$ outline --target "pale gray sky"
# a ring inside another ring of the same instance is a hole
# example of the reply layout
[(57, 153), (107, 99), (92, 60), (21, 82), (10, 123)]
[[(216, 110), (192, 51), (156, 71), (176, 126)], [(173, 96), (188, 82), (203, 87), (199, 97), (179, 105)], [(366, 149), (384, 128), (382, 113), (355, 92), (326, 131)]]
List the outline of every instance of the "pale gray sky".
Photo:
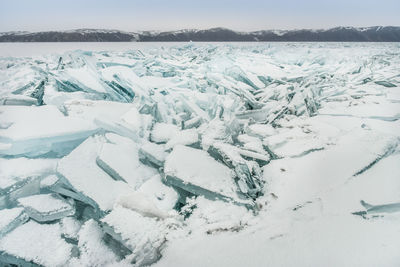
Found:
[(8, 31), (21, 30), (32, 31), (61, 30), (83, 28), (95, 28), (116, 29), (128, 31), (149, 30), (171, 30), (191, 28), (198, 28), (225, 27), (237, 30), (249, 31), (253, 30), (270, 29), (327, 28), (339, 26), (400, 26), (400, 0), (275, 0), (204, 0), (200, 1), (184, 0), (45, 0), (0, 0), (0, 31)]

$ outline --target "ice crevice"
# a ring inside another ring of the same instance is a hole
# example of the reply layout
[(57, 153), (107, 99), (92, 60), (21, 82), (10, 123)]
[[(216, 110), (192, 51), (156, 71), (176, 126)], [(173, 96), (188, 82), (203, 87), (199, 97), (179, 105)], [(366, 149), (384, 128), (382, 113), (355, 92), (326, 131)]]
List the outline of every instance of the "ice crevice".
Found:
[[(0, 265), (34, 266), (322, 266), (328, 262), (336, 266), (394, 266), (398, 263), (400, 183), (398, 177), (400, 170), (399, 78), (400, 54), (398, 44), (338, 44), (334, 43), (250, 44), (201, 44), (165, 45), (120, 51), (73, 51), (30, 57), (0, 57)], [(369, 233), (375, 242), (369, 242), (365, 233)]]

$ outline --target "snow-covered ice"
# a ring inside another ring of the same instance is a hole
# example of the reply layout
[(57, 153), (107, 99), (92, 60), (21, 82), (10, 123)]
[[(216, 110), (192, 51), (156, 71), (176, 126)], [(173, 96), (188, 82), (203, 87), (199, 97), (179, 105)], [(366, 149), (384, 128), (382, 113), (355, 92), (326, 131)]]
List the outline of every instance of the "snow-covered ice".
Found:
[(30, 55), (11, 56), (8, 45), (0, 48), (0, 62), (0, 265), (37, 266), (317, 266), (400, 266), (400, 45), (395, 43), (315, 43), (139, 44), (131, 43), (76, 50), (77, 44), (42, 45), (48, 52)]

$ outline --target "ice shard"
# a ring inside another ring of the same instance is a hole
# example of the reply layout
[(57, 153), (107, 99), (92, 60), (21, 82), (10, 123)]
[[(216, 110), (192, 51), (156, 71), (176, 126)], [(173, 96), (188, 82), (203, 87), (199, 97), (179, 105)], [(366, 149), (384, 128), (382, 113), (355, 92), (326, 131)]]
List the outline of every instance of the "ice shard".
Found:
[(356, 212), (352, 213), (356, 215), (367, 216), (367, 215), (374, 216), (379, 216), (384, 214), (400, 212), (400, 203), (392, 203), (377, 205), (372, 205), (362, 200), (360, 201), (361, 205), (365, 208), (365, 211)]
[(0, 239), (5, 235), (21, 225), (28, 221), (29, 219), (28, 215), (24, 212), (24, 209), (20, 207), (15, 207), (17, 208), (8, 209), (4, 209), (0, 210)]

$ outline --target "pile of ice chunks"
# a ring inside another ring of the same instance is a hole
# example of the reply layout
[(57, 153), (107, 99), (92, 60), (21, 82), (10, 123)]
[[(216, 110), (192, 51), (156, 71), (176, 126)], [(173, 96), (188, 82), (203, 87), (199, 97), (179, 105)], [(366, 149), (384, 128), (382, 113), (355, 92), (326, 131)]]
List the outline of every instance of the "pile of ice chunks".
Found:
[[(183, 221), (197, 208), (192, 203), (194, 198), (199, 197), (199, 205), (227, 205), (244, 207), (256, 214), (259, 207), (257, 199), (268, 191), (268, 184), (264, 177), (262, 167), (281, 157), (296, 157), (325, 148), (326, 142), (313, 138), (313, 132), (302, 125), (284, 128), (285, 122), (317, 115), (322, 102), (329, 103), (361, 98), (365, 93), (351, 87), (378, 80), (377, 85), (390, 88), (400, 83), (399, 76), (383, 62), (372, 63), (367, 54), (360, 56), (363, 60), (353, 58), (350, 52), (343, 60), (347, 63), (339, 71), (335, 64), (325, 64), (335, 58), (331, 51), (337, 48), (314, 47), (312, 51), (305, 44), (297, 44), (295, 55), (267, 44), (261, 46), (205, 45), (184, 45), (172, 47), (121, 52), (93, 52), (77, 51), (37, 58), (0, 58), (1, 79), (0, 86), (0, 262), (25, 266), (42, 266), (147, 265), (159, 260), (169, 232), (184, 226)], [(290, 146), (293, 137), (304, 140), (303, 145)], [(360, 68), (369, 68), (369, 72), (360, 72)], [(391, 57), (386, 53), (380, 58)]]

